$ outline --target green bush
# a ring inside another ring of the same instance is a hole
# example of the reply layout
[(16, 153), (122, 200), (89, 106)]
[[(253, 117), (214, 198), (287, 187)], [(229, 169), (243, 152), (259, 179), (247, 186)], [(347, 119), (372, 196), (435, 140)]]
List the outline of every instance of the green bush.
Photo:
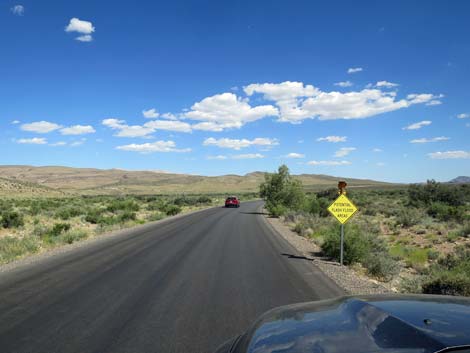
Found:
[(3, 228), (16, 228), (20, 227), (24, 225), (24, 220), (22, 215), (15, 211), (11, 210), (3, 210), (1, 214), (1, 224)]
[(70, 224), (66, 223), (56, 223), (48, 233), (45, 234), (51, 237), (56, 237), (67, 231), (71, 228)]
[(409, 207), (407, 208), (401, 208), (398, 213), (396, 217), (396, 223), (401, 226), (406, 228), (410, 227), (419, 223), (420, 219), (420, 215), (418, 211), (414, 208)]
[(139, 211), (140, 207), (133, 199), (125, 199), (121, 200), (113, 200), (108, 204), (107, 209), (110, 212), (125, 211), (135, 212)]
[(136, 219), (136, 214), (135, 212), (125, 211), (117, 216), (118, 222), (120, 223), (124, 223), (128, 221), (135, 221)]
[(399, 263), (391, 257), (384, 254), (372, 253), (367, 260), (363, 265), (368, 269), (368, 273), (385, 281), (389, 281), (399, 272), (400, 268)]
[(6, 263), (11, 261), (25, 254), (37, 252), (40, 248), (39, 243), (37, 238), (29, 236), (30, 237), (16, 238), (7, 236), (0, 238), (0, 263)]
[(269, 212), (274, 215), (279, 215), (285, 213), (285, 210), (302, 210), (305, 206), (305, 194), (302, 185), (299, 181), (292, 178), (290, 174), (287, 166), (283, 165), (278, 168), (277, 173), (265, 173), (265, 181), (260, 186), (260, 195), (266, 202), (266, 207)]
[[(369, 237), (362, 234), (360, 230), (357, 226), (349, 226), (345, 226), (344, 249), (344, 262), (346, 265), (365, 261), (370, 251)], [(336, 225), (331, 227), (328, 232), (324, 234), (324, 241), (322, 245), (322, 250), (326, 256), (330, 257), (338, 261), (340, 258), (340, 227)]]
[(182, 211), (181, 207), (177, 205), (172, 204), (168, 204), (164, 206), (162, 210), (166, 215), (171, 216), (176, 215)]
[(460, 206), (453, 206), (449, 205), (439, 202), (433, 202), (429, 207), (427, 211), (429, 215), (442, 221), (447, 221), (451, 220), (462, 221), (465, 217), (465, 211), (464, 207)]
[(64, 243), (71, 244), (75, 242), (79, 241), (88, 237), (88, 233), (86, 231), (82, 230), (71, 230), (61, 235), (61, 241)]

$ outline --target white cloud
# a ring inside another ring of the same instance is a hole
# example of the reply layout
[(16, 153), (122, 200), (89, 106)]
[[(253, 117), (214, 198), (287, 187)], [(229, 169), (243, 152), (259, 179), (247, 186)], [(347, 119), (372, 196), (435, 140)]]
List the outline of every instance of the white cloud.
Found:
[(177, 116), (171, 113), (164, 113), (160, 116), (163, 118), (170, 120), (177, 120), (178, 118)]
[(399, 86), (399, 84), (394, 83), (386, 81), (379, 81), (376, 83), (376, 87), (380, 87), (391, 88)]
[(24, 124), (21, 125), (21, 130), (26, 131), (40, 133), (48, 133), (58, 129), (62, 127), (62, 126), (55, 123), (53, 123), (45, 121), (38, 121), (40, 122), (36, 122)]
[(155, 130), (163, 130), (179, 132), (191, 132), (191, 125), (187, 123), (181, 121), (173, 120), (154, 120), (144, 124), (145, 127), (154, 129)]
[(238, 150), (248, 147), (252, 146), (256, 146), (271, 147), (279, 144), (278, 139), (262, 138), (256, 138), (252, 140), (244, 139), (234, 139), (224, 138), (216, 139), (211, 137), (204, 140), (203, 145), (206, 146), (216, 146), (222, 148), (226, 148)]
[(348, 81), (344, 81), (340, 82), (334, 83), (335, 86), (344, 87), (350, 87), (354, 84), (352, 82)]
[(120, 146), (117, 146), (116, 149), (120, 150), (138, 152), (143, 154), (157, 152), (179, 152), (183, 153), (192, 151), (190, 148), (179, 149), (177, 148), (175, 142), (170, 140), (171, 141), (156, 141), (151, 143), (137, 144), (132, 144)]
[(427, 94), (411, 94), (407, 95), (407, 100), (412, 104), (420, 104), (424, 103), (427, 105), (437, 105), (442, 103), (438, 100), (444, 97), (444, 95), (440, 94), (439, 95)]
[(401, 129), (406, 130), (416, 130), (421, 128), (424, 126), (432, 125), (430, 124), (433, 122), (429, 121), (425, 120), (426, 121), (422, 121), (415, 123), (411, 124)]
[(356, 150), (356, 148), (354, 147), (345, 147), (341, 148), (335, 152), (334, 157), (343, 157), (348, 155), (352, 152)]
[(214, 156), (208, 156), (207, 159), (210, 160), (224, 160), (228, 159), (228, 157), (224, 155), (218, 155)]
[(458, 114), (457, 117), (457, 118), (462, 119), (470, 118), (470, 114), (468, 113), (460, 113), (462, 114)]
[(18, 120), (13, 120), (12, 122), (11, 120), (11, 124), (15, 125), (20, 123), (20, 121)]
[(97, 131), (91, 126), (89, 125), (72, 125), (74, 126), (66, 127), (61, 129), (60, 132), (63, 135), (78, 135), (94, 133)]
[(409, 107), (414, 104), (427, 103), (438, 97), (431, 94), (413, 94), (404, 99), (396, 100), (397, 93), (392, 91), (383, 91), (379, 89), (366, 89), (343, 93), (334, 91), (330, 92), (323, 92), (311, 85), (305, 85), (301, 82), (292, 82), (289, 81), (277, 84), (270, 83), (260, 84), (252, 84), (243, 88), (248, 96), (258, 93), (263, 94), (265, 99), (274, 101), (279, 108), (280, 113), (279, 122), (301, 123), (303, 120), (317, 118), (321, 120), (344, 119), (361, 119)]
[(387, 165), (383, 162), (379, 162), (375, 164), (378, 166), (381, 167)]
[(95, 32), (95, 28), (92, 23), (92, 22), (81, 20), (77, 18), (72, 18), (69, 23), (65, 28), (66, 33), (67, 32), (76, 32), (82, 34), (82, 35), (75, 38), (77, 40), (83, 42), (90, 42), (93, 40), (92, 33)]
[(82, 139), (75, 141), (71, 142), (70, 145), (72, 147), (77, 147), (83, 145), (86, 141), (87, 139), (86, 138), (82, 138)]
[(154, 108), (147, 110), (143, 110), (142, 113), (145, 118), (155, 118), (159, 117), (159, 113), (157, 112), (155, 108)]
[(23, 16), (24, 14), (24, 10), (25, 10), (23, 5), (15, 5), (10, 9), (12, 13), (19, 16)]
[(45, 138), (40, 138), (34, 137), (36, 138), (24, 138), (16, 140), (17, 143), (22, 144), (41, 144), (39, 145), (47, 144), (47, 139)]
[(231, 93), (224, 93), (205, 98), (201, 101), (196, 103), (192, 106), (190, 111), (183, 113), (184, 117), (202, 122), (193, 126), (195, 130), (216, 131), (221, 131), (226, 129), (239, 128), (248, 122), (252, 122), (268, 116), (278, 116), (278, 109), (271, 105), (264, 105), (253, 107), (249, 105), (247, 99), (242, 99)]
[(244, 154), (234, 155), (233, 154), (232, 159), (259, 159), (264, 158), (264, 155), (257, 153), (252, 153), (250, 154)]
[(114, 130), (119, 131), (114, 136), (121, 137), (141, 137), (146, 138), (150, 137), (150, 135), (158, 130), (162, 130), (180, 132), (191, 132), (191, 126), (187, 123), (181, 121), (165, 120), (153, 120), (146, 123), (142, 125), (135, 125), (131, 126), (127, 125), (125, 121), (113, 118), (111, 118), (102, 120), (102, 124)]
[(298, 159), (305, 158), (305, 154), (295, 153), (290, 153), (284, 156), (286, 158), (294, 159)]
[(453, 151), (437, 152), (429, 153), (428, 156), (433, 159), (470, 159), (470, 152), (468, 151), (456, 150), (458, 151)]
[(91, 42), (93, 39), (94, 38), (90, 35), (83, 35), (76, 37), (75, 40), (82, 42)]
[(67, 144), (65, 141), (57, 141), (59, 142), (48, 144), (51, 146), (56, 147), (68, 145)]
[(363, 71), (363, 68), (359, 67), (355, 67), (357, 68), (349, 68), (347, 72), (349, 74), (355, 73)]
[(311, 161), (307, 162), (308, 165), (319, 166), (335, 166), (350, 165), (351, 163), (352, 162), (342, 160), (344, 161)]
[(383, 150), (379, 148), (375, 148), (371, 151), (376, 152), (382, 152)]
[(325, 136), (327, 137), (322, 137), (317, 139), (317, 141), (322, 142), (320, 141), (325, 141), (335, 143), (342, 142), (346, 142), (347, 138), (346, 136)]
[(92, 22), (81, 20), (77, 18), (72, 18), (67, 26), (66, 25), (65, 31), (68, 32), (76, 32), (84, 34), (90, 34), (94, 32), (95, 32), (95, 28), (92, 23)]
[(441, 136), (442, 137), (428, 138), (430, 139), (426, 138), (414, 139), (409, 142), (411, 143), (427, 143), (436, 142), (445, 141), (449, 140), (449, 137)]

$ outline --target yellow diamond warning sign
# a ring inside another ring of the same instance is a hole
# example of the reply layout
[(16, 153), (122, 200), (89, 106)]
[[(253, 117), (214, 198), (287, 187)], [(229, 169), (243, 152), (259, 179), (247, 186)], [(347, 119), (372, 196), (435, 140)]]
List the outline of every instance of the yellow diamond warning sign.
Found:
[(342, 194), (328, 207), (328, 211), (342, 224), (346, 223), (358, 210), (356, 206), (343, 194)]

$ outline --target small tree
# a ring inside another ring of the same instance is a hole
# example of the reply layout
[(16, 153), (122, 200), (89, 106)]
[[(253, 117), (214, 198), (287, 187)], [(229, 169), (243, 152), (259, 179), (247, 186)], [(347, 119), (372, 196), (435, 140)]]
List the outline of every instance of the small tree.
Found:
[(281, 165), (278, 169), (277, 173), (265, 173), (265, 181), (260, 186), (260, 195), (266, 202), (266, 207), (269, 212), (274, 215), (277, 216), (284, 214), (289, 209), (298, 210), (303, 208), (305, 203), (305, 194), (301, 182), (292, 178), (286, 165)]

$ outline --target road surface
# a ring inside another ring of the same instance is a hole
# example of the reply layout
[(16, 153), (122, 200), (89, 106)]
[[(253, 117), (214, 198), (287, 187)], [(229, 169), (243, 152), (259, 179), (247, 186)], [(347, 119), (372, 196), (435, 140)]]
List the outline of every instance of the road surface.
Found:
[(237, 209), (213, 208), (131, 231), (88, 244), (71, 252), (54, 256), (0, 275), (0, 349), (2, 353), (65, 353), (72, 352), (115, 353), (126, 352), (211, 353), (221, 343), (245, 330), (258, 315), (276, 306), (325, 298), (341, 295), (342, 291), (306, 260), (287, 256), (298, 255), (292, 247), (274, 231), (259, 213), (262, 202), (247, 202)]

